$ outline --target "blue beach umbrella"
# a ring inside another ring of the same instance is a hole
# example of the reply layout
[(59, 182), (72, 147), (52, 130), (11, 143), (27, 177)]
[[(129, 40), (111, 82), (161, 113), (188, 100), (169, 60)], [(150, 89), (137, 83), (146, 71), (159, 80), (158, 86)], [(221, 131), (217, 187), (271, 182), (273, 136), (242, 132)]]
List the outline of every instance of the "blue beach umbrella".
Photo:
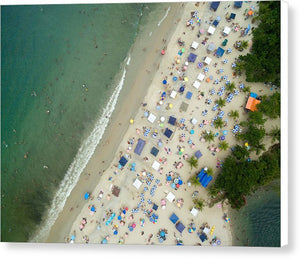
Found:
[(179, 180), (178, 183), (180, 185), (184, 184), (183, 183), (182, 180)]
[(95, 212), (96, 211), (94, 206), (92, 206), (91, 209), (92, 212)]
[(182, 85), (179, 90), (180, 90), (181, 93), (184, 92), (185, 89)]
[(194, 134), (194, 130), (192, 129), (190, 132), (190, 134)]
[(171, 176), (167, 176), (167, 181), (171, 181), (172, 180)]
[(206, 66), (204, 69), (205, 72), (208, 72), (209, 70), (208, 66), (207, 68)]
[(177, 81), (177, 77), (173, 77), (173, 81)]
[(172, 183), (171, 186), (171, 188), (175, 189), (176, 186), (175, 183)]
[(131, 225), (129, 228), (129, 231), (133, 231), (133, 227)]
[(146, 110), (144, 113), (145, 118), (146, 116), (147, 118), (149, 114)]
[(163, 80), (163, 84), (167, 84), (167, 80)]
[(90, 195), (87, 191), (84, 196), (84, 198), (86, 201), (89, 197)]
[(72, 239), (74, 242), (75, 238), (75, 235), (72, 235), (71, 237), (71, 241)]
[(123, 218), (119, 215), (117, 219), (120, 220)]
[(101, 242), (101, 244), (107, 244), (107, 239), (104, 238)]
[(164, 237), (165, 236), (165, 232), (163, 231), (161, 231), (160, 234), (161, 237)]
[(116, 229), (113, 234), (116, 235), (118, 234), (118, 231)]
[(223, 134), (225, 137), (228, 133), (228, 131), (227, 130), (223, 130)]

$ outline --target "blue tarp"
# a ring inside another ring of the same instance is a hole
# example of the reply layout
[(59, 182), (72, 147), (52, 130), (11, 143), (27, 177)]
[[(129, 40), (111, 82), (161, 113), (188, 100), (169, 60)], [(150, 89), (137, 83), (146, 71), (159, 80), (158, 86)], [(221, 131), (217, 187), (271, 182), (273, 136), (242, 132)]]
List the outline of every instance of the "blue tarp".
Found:
[(235, 1), (234, 6), (234, 7), (239, 8), (241, 8), (243, 3), (243, 1)]
[(216, 19), (213, 23), (214, 26), (217, 27), (219, 23)]
[(218, 2), (212, 2), (210, 7), (215, 11), (218, 9), (220, 2), (221, 1), (216, 1)]
[(140, 155), (146, 143), (145, 141), (140, 138), (139, 137), (138, 142), (134, 151), (134, 153), (138, 154), (139, 155)]
[(235, 19), (236, 15), (235, 13), (231, 13), (230, 18), (231, 19)]
[(122, 167), (125, 166), (128, 161), (123, 155), (119, 161), (119, 163)]
[(216, 52), (217, 57), (222, 57), (225, 51), (223, 48), (219, 47), (218, 48)]
[(156, 211), (158, 209), (158, 205), (154, 204), (153, 205), (152, 209), (154, 209)]
[(154, 147), (152, 148), (150, 153), (154, 156), (156, 157), (159, 151), (157, 148)]
[(190, 93), (189, 90), (186, 95), (187, 100), (188, 99), (191, 99), (192, 95), (193, 95), (191, 91)]
[(174, 225), (179, 219), (175, 213), (173, 213), (170, 217), (169, 219), (171, 220)]
[(169, 119), (168, 123), (172, 125), (175, 125), (176, 121), (176, 118), (172, 116), (170, 116)]
[(173, 132), (173, 131), (167, 128), (166, 127), (164, 134), (166, 136), (169, 138), (170, 138)]
[(193, 53), (190, 53), (189, 58), (188, 56), (188, 61), (191, 62), (195, 62), (195, 61), (197, 57), (198, 56)]
[(179, 221), (176, 225), (176, 228), (181, 234), (185, 228), (185, 226), (180, 222)]
[(203, 154), (199, 151), (201, 150), (199, 150), (195, 152), (195, 155), (198, 160), (202, 155)]
[(206, 188), (208, 184), (212, 179), (212, 176), (206, 174), (206, 175), (203, 179), (201, 183), (203, 187), (205, 187)]
[(250, 93), (250, 97), (252, 97), (256, 99), (257, 98), (257, 94), (252, 92)]
[(207, 235), (204, 233), (202, 233), (199, 237), (202, 242), (205, 242), (203, 241), (207, 240)]
[(205, 175), (206, 174), (204, 169), (202, 169), (197, 176), (197, 177), (199, 181), (200, 183)]

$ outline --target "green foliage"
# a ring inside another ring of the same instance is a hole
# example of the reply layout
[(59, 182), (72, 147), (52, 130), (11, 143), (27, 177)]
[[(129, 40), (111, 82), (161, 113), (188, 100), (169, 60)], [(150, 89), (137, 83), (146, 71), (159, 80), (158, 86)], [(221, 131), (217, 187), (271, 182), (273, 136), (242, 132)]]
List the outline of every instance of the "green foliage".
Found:
[(250, 93), (251, 92), (251, 88), (248, 86), (246, 86), (241, 90), (246, 93)]
[(280, 85), (280, 1), (261, 1), (259, 4), (259, 13), (256, 19), (259, 21), (259, 26), (253, 30), (253, 42), (251, 50), (251, 53), (244, 56), (240, 56), (241, 61), (245, 62), (246, 77), (246, 81), (251, 82), (273, 82), (277, 85)]
[(232, 153), (235, 158), (239, 160), (244, 160), (249, 157), (250, 153), (246, 147), (244, 146), (236, 145), (233, 150)]
[(214, 120), (214, 125), (216, 129), (221, 128), (224, 126), (224, 121), (220, 118), (218, 118)]
[(226, 104), (225, 100), (221, 98), (220, 97), (217, 101), (216, 99), (216, 102), (220, 108), (224, 107)]
[(219, 146), (221, 150), (222, 150), (226, 151), (229, 147), (229, 144), (225, 141), (221, 141), (223, 142), (220, 142)]
[(231, 112), (230, 110), (230, 115), (229, 116), (233, 118), (234, 119), (235, 119), (239, 118), (239, 114), (238, 110), (232, 110)]
[(270, 118), (273, 119), (280, 117), (280, 93), (277, 92), (270, 96), (263, 95), (261, 103), (257, 104), (257, 106), (258, 110)]
[(210, 142), (214, 140), (214, 134), (212, 132), (208, 132), (210, 133), (206, 133), (204, 136), (204, 139), (210, 143)]
[(264, 153), (257, 161), (253, 161), (249, 162), (246, 160), (236, 160), (234, 156), (229, 156), (224, 160), (222, 168), (222, 172), (217, 177), (214, 184), (211, 189), (215, 191), (218, 190), (222, 190), (225, 194), (224, 198), (227, 198), (232, 207), (237, 209), (241, 207), (245, 204), (245, 196), (252, 194), (258, 186), (264, 185), (275, 179), (280, 178), (280, 146), (281, 145), (277, 144), (271, 147), (269, 151)]
[(280, 136), (281, 132), (279, 128), (278, 127), (279, 126), (273, 127), (271, 131), (268, 133), (266, 134), (272, 138), (272, 143), (277, 142), (275, 141), (280, 141)]
[(241, 43), (241, 47), (244, 49), (247, 49), (249, 45), (248, 41), (243, 40)]
[(205, 206), (204, 201), (203, 199), (193, 199), (194, 207), (199, 210), (202, 211)]
[(207, 175), (208, 175), (212, 176), (213, 174), (213, 170), (210, 166), (206, 171)]
[(235, 84), (236, 83), (232, 82), (230, 83), (226, 86), (226, 90), (230, 91), (228, 92), (233, 92), (236, 88)]
[(261, 126), (258, 127), (251, 123), (250, 122), (247, 129), (244, 133), (240, 134), (239, 133), (239, 138), (243, 140), (248, 142), (251, 147), (259, 147), (266, 133), (265, 134), (265, 129)]
[(190, 183), (195, 186), (199, 186), (200, 184), (199, 180), (198, 179), (196, 174), (192, 176), (189, 180)]
[(199, 167), (198, 166), (198, 161), (196, 157), (195, 156), (191, 156), (187, 161), (189, 164), (191, 168), (191, 169)]
[(255, 112), (250, 112), (248, 118), (249, 123), (256, 125), (263, 125), (266, 121), (267, 120), (263, 118), (263, 113), (259, 111), (253, 111)]

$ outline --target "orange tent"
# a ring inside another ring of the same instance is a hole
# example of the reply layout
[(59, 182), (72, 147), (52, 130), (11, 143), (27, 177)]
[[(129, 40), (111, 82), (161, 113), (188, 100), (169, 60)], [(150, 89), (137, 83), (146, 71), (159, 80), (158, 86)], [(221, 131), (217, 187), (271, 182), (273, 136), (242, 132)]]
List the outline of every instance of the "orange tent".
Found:
[(251, 10), (249, 10), (248, 13), (249, 16), (252, 16), (253, 15), (253, 11)]
[(257, 109), (256, 105), (260, 103), (261, 101), (256, 99), (252, 97), (249, 97), (246, 105), (246, 109), (248, 109), (252, 111), (256, 111)]

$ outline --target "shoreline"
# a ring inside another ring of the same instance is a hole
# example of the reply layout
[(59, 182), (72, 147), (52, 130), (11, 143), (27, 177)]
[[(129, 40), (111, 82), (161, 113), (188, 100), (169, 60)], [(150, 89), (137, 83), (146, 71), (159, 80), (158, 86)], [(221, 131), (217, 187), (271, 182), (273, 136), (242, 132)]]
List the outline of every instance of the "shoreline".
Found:
[[(104, 171), (108, 168), (113, 158), (111, 154), (115, 153), (122, 138), (129, 126), (128, 122), (131, 117), (134, 117), (144, 97), (144, 93), (151, 81), (151, 78), (156, 71), (155, 69), (161, 58), (160, 51), (162, 45), (160, 37), (168, 38), (173, 31), (168, 31), (168, 25), (172, 22), (170, 14), (178, 13), (180, 4), (176, 3), (169, 3), (173, 5), (168, 16), (163, 20), (161, 25), (157, 27), (156, 31), (151, 34), (151, 40), (156, 36), (155, 44), (145, 51), (140, 49), (145, 45), (142, 38), (146, 36), (146, 31), (143, 31), (141, 35), (138, 35), (129, 53), (131, 58), (130, 65), (126, 67), (126, 77), (123, 88), (118, 98), (117, 104), (102, 138), (90, 160), (81, 175), (76, 185), (67, 199), (63, 211), (59, 215), (51, 229), (47, 238), (44, 242), (63, 242), (71, 227), (71, 222), (75, 219), (76, 213), (80, 211), (84, 204), (82, 197), (86, 191), (94, 189), (99, 180), (103, 176), (99, 172)], [(133, 66), (133, 62), (147, 67), (151, 72), (140, 71), (138, 79), (133, 80), (137, 65)], [(140, 58), (140, 53), (145, 54), (150, 60), (143, 64), (144, 59)], [(138, 86), (145, 84), (143, 88)], [(89, 174), (92, 170), (94, 175)], [(156, 55), (151, 55), (155, 51)], [(135, 95), (138, 91), (140, 95)], [(100, 151), (105, 148), (105, 152)], [(147, 83), (141, 81), (144, 79)], [(127, 105), (129, 103), (134, 105)], [(127, 101), (131, 98), (130, 102)]]
[[(153, 50), (156, 49), (157, 59), (151, 57), (151, 50), (148, 54), (153, 62), (143, 62), (142, 58), (139, 59), (140, 63), (136, 65), (138, 72), (133, 86), (126, 92), (124, 88), (120, 97), (120, 101), (124, 106), (120, 105), (115, 110), (104, 137), (95, 152), (81, 176), (77, 186), (73, 189), (74, 193), (70, 195), (70, 200), (69, 207), (65, 206), (58, 223), (52, 228), (52, 232), (46, 242), (62, 242), (75, 231), (80, 236), (88, 236), (91, 243), (98, 243), (106, 236), (110, 236), (110, 243), (118, 243), (117, 236), (112, 236), (111, 226), (101, 226), (101, 231), (97, 228), (99, 223), (98, 219), (110, 210), (116, 211), (121, 207), (128, 206), (131, 210), (138, 201), (141, 193), (132, 187), (132, 183), (136, 177), (134, 172), (130, 172), (128, 167), (124, 168), (126, 172), (119, 171), (116, 165), (121, 153), (117, 152), (117, 149), (124, 154), (130, 155), (130, 163), (135, 162), (137, 166), (137, 173), (142, 169), (148, 171), (153, 172), (151, 165), (154, 159), (150, 154), (150, 162), (145, 161), (142, 157), (150, 152), (149, 143), (155, 146), (155, 142), (151, 137), (152, 131), (147, 139), (142, 135), (136, 136), (135, 128), (144, 126), (153, 129), (159, 129), (159, 134), (163, 133), (158, 123), (150, 124), (143, 114), (145, 110), (152, 112), (156, 115), (158, 121), (160, 116), (168, 117), (174, 115), (179, 119), (183, 117), (187, 118), (187, 124), (189, 129), (195, 129), (197, 138), (199, 129), (191, 125), (188, 119), (195, 117), (207, 106), (201, 98), (197, 100), (195, 96), (200, 93), (192, 86), (193, 80), (188, 82), (188, 90), (194, 94), (192, 102), (187, 101), (184, 97), (179, 95), (175, 100), (170, 99), (168, 95), (172, 90), (177, 88), (168, 85), (163, 88), (161, 84), (162, 79), (167, 77), (170, 84), (173, 76), (170, 78), (169, 73), (172, 69), (169, 67), (170, 63), (175, 62), (173, 58), (176, 54), (179, 48), (177, 44), (177, 38), (181, 37), (190, 44), (194, 40), (201, 42), (204, 38), (197, 39), (195, 35), (197, 30), (193, 31), (185, 26), (185, 22), (190, 16), (190, 12), (197, 9), (193, 3), (184, 3), (185, 5), (181, 13), (181, 22), (174, 26), (170, 37), (168, 40), (166, 55), (160, 57), (160, 49), (163, 44), (155, 43), (161, 46), (153, 46)], [(176, 231), (168, 219), (170, 213), (174, 210), (187, 227), (187, 222), (195, 220), (197, 226), (204, 222), (208, 222), (210, 226), (216, 226), (215, 234), (222, 239), (222, 245), (233, 245), (231, 224), (226, 224), (222, 218), (224, 213), (230, 213), (230, 209), (228, 205), (218, 204), (211, 208), (204, 209), (197, 218), (193, 218), (186, 209), (191, 209), (192, 203), (190, 192), (198, 189), (192, 186), (185, 188), (185, 192), (181, 191), (176, 193), (177, 198), (183, 198), (187, 204), (183, 209), (178, 210), (175, 204), (167, 204), (167, 208), (164, 212), (160, 209), (160, 215), (164, 215), (161, 219), (159, 225), (167, 228), (171, 232)], [(147, 143), (147, 147), (140, 158), (134, 154), (128, 148), (126, 140), (132, 138), (132, 136), (139, 138), (146, 139)], [(199, 143), (198, 146), (205, 158), (200, 159), (199, 169), (205, 166), (215, 167), (216, 154), (212, 153), (207, 144)], [(228, 4), (221, 3), (218, 12), (215, 13), (209, 10), (208, 2), (200, 2), (200, 10), (199, 14), (202, 18), (203, 25), (208, 27), (207, 21), (211, 15), (215, 16), (224, 13), (224, 6)], [(238, 96), (234, 97), (234, 105), (228, 104), (224, 109), (226, 115), (233, 107), (241, 112), (239, 121), (243, 121), (247, 116), (241, 108), (245, 103), (246, 94), (242, 93)], [(148, 234), (142, 237), (135, 232), (126, 239), (126, 244), (142, 244), (144, 239), (144, 244), (157, 244), (158, 240), (147, 241)], [(238, 87), (238, 81), (245, 82), (245, 75), (235, 78), (231, 78), (231, 63), (240, 53), (235, 50), (233, 54), (223, 56), (229, 59), (229, 64), (222, 67), (229, 67), (230, 72), (226, 70), (226, 74), (229, 74), (229, 78), (235, 81)], [(170, 190), (170, 186), (163, 184), (164, 178), (156, 172), (154, 174), (161, 182), (156, 195), (162, 198)], [(94, 198), (87, 201), (83, 201), (83, 196), (85, 191), (89, 191), (93, 197), (97, 196), (100, 190), (104, 190), (106, 198), (101, 199), (102, 207)], [(192, 172), (187, 169), (188, 165), (184, 160), (180, 160), (184, 163), (183, 169), (179, 170), (185, 187)], [(195, 244), (200, 239), (194, 234), (183, 233), (182, 237), (188, 245)], [(156, 109), (157, 101), (163, 89), (166, 89), (167, 94), (166, 103), (161, 106), (161, 110)], [(263, 92), (259, 94), (269, 93), (268, 89), (263, 89), (263, 84), (259, 83), (248, 83), (254, 92)], [(165, 154), (162, 148), (159, 156), (167, 156), (168, 161), (168, 165), (162, 167), (170, 169), (170, 165), (182, 158), (175, 156), (171, 157)], [(195, 78), (200, 71), (195, 65), (191, 64), (188, 70), (188, 78)], [(139, 108), (142, 102), (136, 102), (131, 107), (128, 97), (133, 95), (137, 99), (142, 99), (147, 103), (146, 107)], [(78, 226), (82, 217), (87, 217), (89, 223), (82, 232), (78, 232)], [(219, 88), (219, 86), (203, 81), (200, 89), (208, 94), (209, 88), (214, 87)], [(111, 196), (111, 188), (113, 184), (121, 187), (120, 197)], [(92, 183), (86, 184), (99, 177), (96, 175), (88, 175), (89, 170), (94, 172), (107, 168), (101, 175), (99, 179)], [(189, 102), (189, 107), (188, 112), (182, 113), (179, 107), (181, 101)], [(176, 150), (176, 141), (166, 141), (163, 136), (163, 142), (166, 147), (171, 147), (172, 151)], [(206, 47), (200, 45), (200, 50), (195, 51), (199, 58), (207, 54)], [(96, 216), (89, 215), (87, 207), (95, 204), (97, 211)], [(231, 134), (226, 135), (226, 141), (232, 144), (236, 142), (235, 137)], [(207, 197), (207, 191), (200, 186), (199, 196), (204, 198)], [(217, 153), (217, 158), (221, 160), (226, 157), (229, 151)], [(146, 227), (144, 227), (145, 232), (152, 232), (155, 226), (150, 227), (147, 219)], [(210, 37), (216, 42), (224, 40), (216, 34)], [(186, 151), (190, 154), (194, 152), (191, 147), (184, 143)], [(119, 235), (126, 234), (124, 227), (119, 227)], [(132, 76), (136, 72), (131, 64), (128, 68), (128, 74), (131, 69)], [(228, 39), (238, 40), (232, 31)], [(229, 120), (228, 132), (231, 132), (233, 121)], [(174, 241), (170, 238), (164, 244), (174, 245)], [(77, 202), (81, 204), (71, 212), (67, 209), (74, 207)], [(173, 18), (170, 13), (168, 17), (163, 22), (161, 26), (166, 25), (165, 21)], [(108, 159), (101, 167), (102, 158), (97, 159), (102, 156)], [(216, 73), (217, 68), (210, 65), (209, 69)], [(129, 119), (134, 117), (134, 125), (129, 125)], [(212, 126), (208, 125), (205, 129), (216, 131)], [(274, 121), (267, 125), (266, 129), (271, 127), (271, 124), (278, 123), (278, 121)], [(76, 241), (76, 243), (86, 242), (79, 237)], [(168, 102), (174, 104), (172, 109), (168, 109)], [(160, 204), (160, 199), (154, 198), (155, 204)], [(144, 79), (148, 74), (147, 70), (150, 71), (148, 81)], [(178, 129), (175, 129), (174, 135), (179, 135)], [(187, 54), (185, 53), (181, 56), (187, 58)], [(214, 61), (222, 61), (217, 59), (213, 56)], [(112, 176), (112, 181), (106, 180)], [(208, 76), (213, 73), (211, 71), (206, 75)], [(148, 89), (145, 94), (142, 90)], [(243, 16), (238, 20), (242, 22)], [(139, 93), (134, 90), (140, 89)], [(143, 84), (145, 87), (138, 87)], [(81, 192), (78, 191), (81, 185)], [(223, 21), (223, 25), (228, 25)], [(137, 54), (145, 53), (141, 51)], [(141, 69), (139, 64), (143, 64)], [(104, 148), (106, 152), (101, 152)], [(122, 125), (117, 124), (121, 121)], [(190, 136), (187, 129), (186, 133)], [(209, 241), (212, 237), (213, 236), (209, 236)], [(180, 8), (181, 3), (177, 5)], [(240, 11), (238, 15), (242, 16)], [(184, 33), (189, 30), (188, 34)], [(234, 42), (230, 41), (230, 45)], [(208, 245), (207, 241), (204, 245)], [(170, 237), (173, 236), (170, 232)]]

